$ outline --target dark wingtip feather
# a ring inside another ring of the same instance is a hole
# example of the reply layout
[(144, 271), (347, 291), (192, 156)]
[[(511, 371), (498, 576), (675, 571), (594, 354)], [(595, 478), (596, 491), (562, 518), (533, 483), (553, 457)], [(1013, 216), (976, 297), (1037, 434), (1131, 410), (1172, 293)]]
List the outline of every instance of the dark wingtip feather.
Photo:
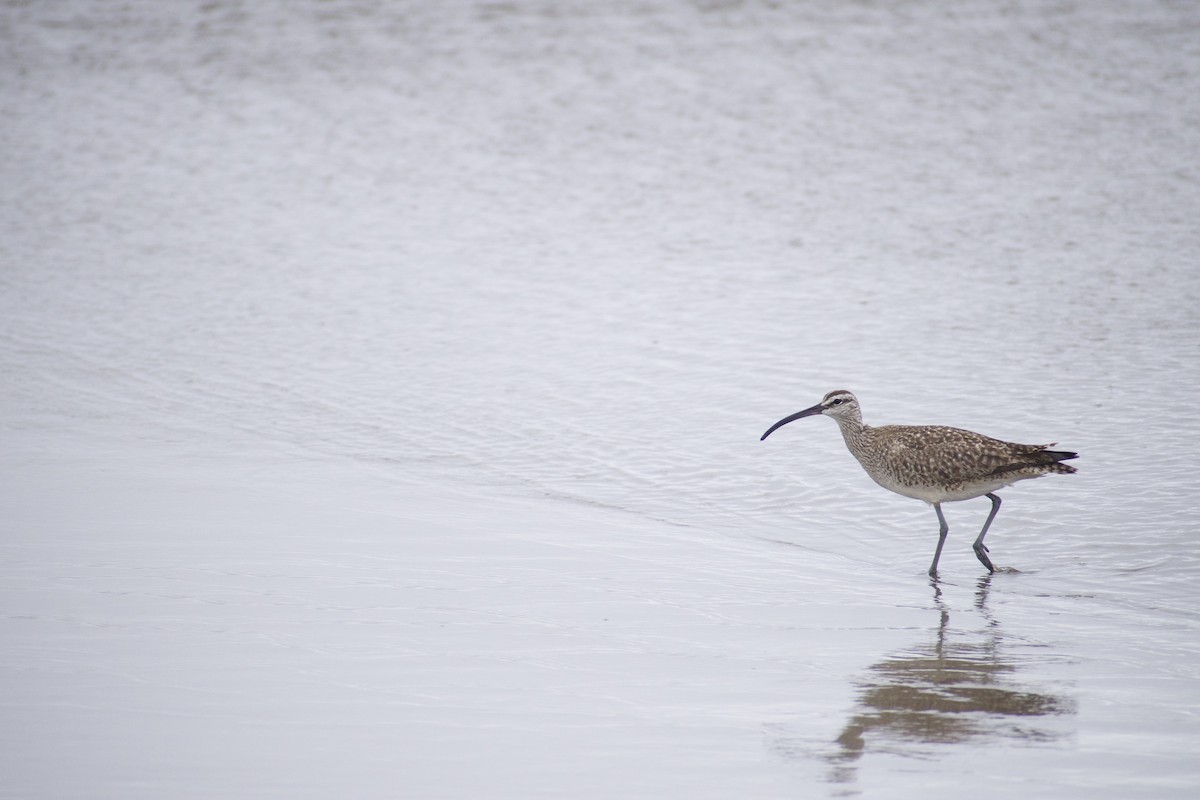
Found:
[(991, 474), (998, 475), (1030, 468), (1039, 468), (1048, 473), (1067, 474), (1072, 474), (1077, 471), (1075, 467), (1058, 463), (1078, 457), (1078, 453), (1067, 451), (1055, 451), (1031, 447), (1026, 453), (1010, 463), (996, 467)]

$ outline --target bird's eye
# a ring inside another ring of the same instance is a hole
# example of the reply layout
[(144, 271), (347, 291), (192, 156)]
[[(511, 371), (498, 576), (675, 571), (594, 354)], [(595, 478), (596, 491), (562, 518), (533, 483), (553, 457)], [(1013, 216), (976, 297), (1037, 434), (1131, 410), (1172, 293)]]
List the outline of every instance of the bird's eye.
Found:
[(832, 405), (839, 405), (843, 403), (845, 399), (839, 398), (832, 400)]

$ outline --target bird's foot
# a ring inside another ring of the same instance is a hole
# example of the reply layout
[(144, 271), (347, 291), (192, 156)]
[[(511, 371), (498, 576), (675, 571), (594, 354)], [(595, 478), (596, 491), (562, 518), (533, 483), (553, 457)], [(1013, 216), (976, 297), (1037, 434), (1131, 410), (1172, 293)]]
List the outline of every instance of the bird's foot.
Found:
[(994, 573), (996, 569), (988, 556), (989, 550), (983, 543), (978, 542), (973, 545), (974, 551), (979, 561), (988, 569), (989, 573)]

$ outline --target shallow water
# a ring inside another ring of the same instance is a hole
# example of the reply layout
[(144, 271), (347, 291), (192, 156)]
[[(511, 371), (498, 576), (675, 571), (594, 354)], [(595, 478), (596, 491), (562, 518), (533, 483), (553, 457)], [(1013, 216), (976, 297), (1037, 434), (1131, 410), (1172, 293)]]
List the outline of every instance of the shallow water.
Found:
[[(665, 796), (924, 795), (939, 788), (1052, 797), (1190, 796), (1200, 779), (1194, 746), (1200, 731), (1200, 553), (1189, 469), (1199, 454), (1200, 269), (1198, 13), (1185, 4), (959, 5), (684, 3), (313, 3), (309, 4), (0, 4), (5, 122), (0, 127), (0, 351), (3, 490), (0, 794), (15, 796)], [(931, 509), (883, 491), (863, 475), (828, 420), (801, 420), (758, 442), (767, 425), (842, 386), (858, 393), (868, 423), (941, 423), (1080, 451), (1079, 474), (1013, 486), (988, 539), (999, 573), (985, 578), (968, 545), (989, 507), (983, 499), (946, 507), (951, 530), (938, 588), (924, 578), (937, 530)]]

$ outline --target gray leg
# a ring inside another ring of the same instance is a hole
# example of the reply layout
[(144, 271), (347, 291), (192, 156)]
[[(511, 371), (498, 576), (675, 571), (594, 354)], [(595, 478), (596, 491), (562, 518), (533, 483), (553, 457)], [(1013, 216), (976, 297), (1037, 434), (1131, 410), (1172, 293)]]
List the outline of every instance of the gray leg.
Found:
[(934, 503), (933, 506), (937, 514), (940, 526), (939, 535), (939, 539), (931, 566), (929, 570), (929, 575), (936, 579), (937, 575), (937, 566), (948, 532), (948, 526), (941, 509), (939, 503)]
[(989, 528), (997, 514), (1001, 504), (1001, 499), (995, 494), (989, 493), (986, 495), (992, 502), (992, 509), (981, 531), (973, 544), (973, 548), (977, 557), (980, 561), (989, 571), (989, 573), (994, 573), (995, 568), (987, 554), (989, 550), (983, 543), (984, 538)]

